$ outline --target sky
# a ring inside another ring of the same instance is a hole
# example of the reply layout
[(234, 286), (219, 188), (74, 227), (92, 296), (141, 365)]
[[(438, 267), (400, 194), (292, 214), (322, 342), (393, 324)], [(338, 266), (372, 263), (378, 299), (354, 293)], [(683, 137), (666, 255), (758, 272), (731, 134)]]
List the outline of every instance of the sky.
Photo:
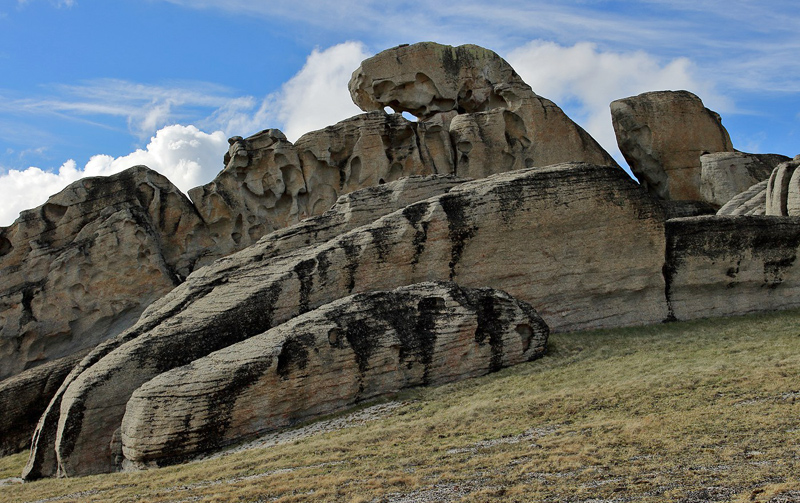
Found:
[(266, 128), (280, 128), (290, 140), (360, 113), (347, 92), (347, 80), (363, 59), (395, 45), (429, 40), (452, 45), (473, 43), (493, 50), (508, 60), (536, 93), (552, 100), (589, 132), (624, 166), (615, 141), (609, 110), (610, 101), (648, 91), (686, 89), (698, 95), (708, 107), (720, 113), (736, 148), (749, 153), (800, 154), (800, 6), (796, 0), (661, 0), (615, 1), (587, 0), (543, 1), (508, 0), (443, 2), (419, 1), (141, 0), (0, 0), (0, 226), (12, 224), (22, 209), (36, 207), (70, 183), (84, 176), (108, 175), (141, 163), (161, 172), (183, 191), (209, 182), (220, 171), (229, 136), (248, 136)]

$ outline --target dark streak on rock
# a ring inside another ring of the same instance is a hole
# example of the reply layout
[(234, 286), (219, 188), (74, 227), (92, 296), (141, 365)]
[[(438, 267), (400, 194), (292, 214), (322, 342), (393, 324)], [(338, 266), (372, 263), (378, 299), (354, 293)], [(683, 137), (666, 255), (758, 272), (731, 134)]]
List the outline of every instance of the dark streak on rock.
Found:
[(451, 261), (449, 262), (450, 274), (449, 278), (452, 282), (456, 275), (455, 269), (461, 258), (464, 248), (469, 240), (473, 237), (478, 229), (469, 219), (469, 201), (466, 197), (461, 195), (447, 193), (440, 198), (440, 203), (448, 219), (449, 237), (451, 241)]
[(341, 245), (346, 257), (347, 262), (345, 266), (348, 276), (348, 292), (352, 293), (352, 292), (355, 287), (355, 275), (359, 266), (359, 256), (362, 248), (354, 242), (353, 239), (348, 237), (348, 238), (342, 240)]
[(312, 258), (300, 262), (294, 267), (294, 271), (298, 278), (300, 283), (299, 296), (299, 303), (298, 314), (302, 314), (309, 311), (309, 296), (313, 287), (313, 274), (314, 270), (317, 265), (317, 261)]
[(427, 234), (429, 222), (423, 222), (422, 218), (429, 211), (430, 203), (424, 201), (406, 207), (402, 213), (403, 215), (415, 229), (415, 234), (412, 241), (414, 249), (414, 255), (411, 262), (412, 266), (418, 263), (424, 250), (427, 239)]

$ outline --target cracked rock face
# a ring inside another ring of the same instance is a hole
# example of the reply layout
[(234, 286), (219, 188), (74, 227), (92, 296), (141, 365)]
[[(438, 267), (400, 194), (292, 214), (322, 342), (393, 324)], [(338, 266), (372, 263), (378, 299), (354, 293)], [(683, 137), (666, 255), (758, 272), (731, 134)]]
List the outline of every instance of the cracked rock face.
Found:
[(266, 261), (258, 252), (263, 242), (194, 273), (186, 282), (150, 307), (134, 327), (92, 352), (65, 381), (39, 425), (39, 441), (34, 443), (28, 473), (31, 478), (55, 472), (49, 452), (55, 449), (59, 470), (66, 476), (117, 470), (121, 459), (119, 432), (127, 401), (138, 387), (160, 374), (269, 329), (302, 314), (350, 294), (392, 289), (424, 281), (454, 281), (465, 287), (493, 286), (533, 305), (551, 328), (561, 330), (654, 323), (666, 319), (663, 278), (652, 272), (661, 270), (664, 258), (664, 224), (662, 209), (621, 170), (576, 163), (500, 174), (479, 182), (464, 182), (446, 193), (411, 205), (323, 242), (313, 241), (307, 247)]
[(800, 166), (800, 156), (796, 156), (794, 160), (783, 163), (774, 170), (769, 178), (766, 190), (765, 214), (772, 216), (800, 216), (800, 170), (796, 169)]
[(240, 441), (265, 432), (345, 409), (359, 402), (414, 386), (442, 384), (487, 373), (543, 355), (549, 329), (531, 307), (498, 290), (461, 288), (453, 283), (421, 283), (390, 291), (358, 294), (327, 304), (254, 337), (160, 375), (138, 388), (129, 400), (120, 432), (125, 465), (144, 467), (174, 463), (216, 447)]
[(702, 101), (695, 95), (686, 91), (660, 91), (644, 93), (637, 96), (617, 100), (611, 103), (612, 120), (619, 148), (634, 173), (644, 187), (659, 198), (667, 200), (704, 200), (701, 191), (701, 155), (720, 152), (733, 152), (732, 144), (718, 114), (704, 107)]
[(169, 291), (191, 272), (198, 257), (209, 243), (200, 219), (188, 199), (163, 176), (141, 165), (109, 177), (86, 178), (72, 184), (36, 209), (25, 211), (12, 226), (0, 229), (0, 273), (4, 279), (0, 291), (0, 380), (43, 362), (63, 357), (90, 347), (122, 331), (135, 321), (146, 306)]

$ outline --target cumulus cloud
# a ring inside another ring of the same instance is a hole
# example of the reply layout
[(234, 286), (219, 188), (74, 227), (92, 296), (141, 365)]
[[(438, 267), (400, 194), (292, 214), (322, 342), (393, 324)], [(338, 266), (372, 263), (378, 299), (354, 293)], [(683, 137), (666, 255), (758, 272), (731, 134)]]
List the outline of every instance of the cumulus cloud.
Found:
[(649, 91), (664, 90), (688, 90), (698, 95), (708, 107), (723, 111), (730, 109), (730, 104), (716, 92), (710, 82), (697, 77), (692, 62), (684, 57), (663, 61), (643, 51), (627, 52), (600, 51), (594, 43), (578, 43), (570, 47), (551, 42), (537, 40), (511, 51), (506, 58), (536, 93), (554, 101), (569, 115), (578, 122), (620, 162), (624, 162), (618, 150), (611, 120), (609, 105), (611, 101)]
[(194, 126), (171, 125), (159, 130), (146, 147), (125, 156), (115, 157), (104, 155), (93, 156), (83, 168), (79, 168), (74, 160), (68, 160), (55, 172), (48, 172), (36, 167), (20, 170), (11, 170), (0, 176), (0, 193), (4, 202), (0, 209), (0, 226), (10, 225), (22, 210), (43, 204), (49, 196), (58, 192), (71, 183), (83, 177), (111, 175), (135, 165), (143, 164), (165, 175), (180, 189), (185, 192), (191, 188), (206, 183), (213, 178), (222, 167), (222, 158), (227, 147), (226, 135), (220, 131), (209, 134), (201, 131)]

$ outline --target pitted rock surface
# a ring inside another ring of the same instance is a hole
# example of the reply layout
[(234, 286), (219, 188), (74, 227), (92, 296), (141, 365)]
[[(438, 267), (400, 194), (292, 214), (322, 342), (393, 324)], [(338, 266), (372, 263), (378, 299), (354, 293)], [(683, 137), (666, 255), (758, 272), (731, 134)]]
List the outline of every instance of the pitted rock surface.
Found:
[(359, 294), (332, 302), (256, 336), (158, 376), (137, 389), (128, 402), (121, 430), (124, 464), (141, 467), (175, 463), (213, 448), (241, 441), (275, 429), (342, 410), (357, 403), (414, 386), (442, 384), (491, 372), (543, 355), (549, 330), (531, 306), (493, 289), (466, 289), (451, 283), (422, 283), (390, 291)]
[(719, 115), (703, 106), (702, 101), (695, 95), (686, 91), (661, 91), (646, 93), (614, 101), (610, 104), (613, 125), (620, 150), (636, 176), (646, 189), (663, 200), (703, 200), (701, 189), (701, 155), (720, 152), (734, 152), (727, 130), (723, 126)]
[(700, 189), (703, 200), (719, 209), (732, 199), (757, 183), (768, 180), (774, 169), (780, 164), (792, 160), (788, 157), (776, 154), (751, 154), (740, 152), (721, 152), (701, 155), (701, 185)]
[[(658, 205), (621, 170), (575, 163), (503, 173), (478, 182), (464, 182), (445, 194), (421, 201), (327, 241), (266, 262), (257, 260), (258, 244), (240, 254), (233, 255), (215, 267), (204, 268), (151, 307), (131, 330), (121, 335), (115, 349), (86, 357), (96, 362), (64, 383), (55, 442), (60, 472), (68, 476), (116, 470), (122, 455), (108, 446), (116, 445), (125, 405), (135, 389), (155, 376), (247, 338), (348, 294), (390, 289), (431, 280), (453, 280), (466, 287), (489, 286), (503, 290), (534, 306), (551, 328), (559, 330), (630, 325), (657, 322), (666, 318), (663, 277), (652, 273), (663, 266), (664, 240), (663, 214)], [(50, 469), (33, 460), (30, 473), (47, 473)], [(34, 449), (48, 449), (46, 441)]]
[(12, 226), (0, 229), (0, 273), (4, 279), (0, 291), (0, 380), (39, 364), (78, 352), (120, 332), (132, 324), (147, 305), (169, 291), (191, 272), (198, 258), (210, 243), (202, 221), (187, 198), (163, 176), (143, 166), (138, 166), (109, 177), (87, 178), (73, 183), (38, 208), (25, 211)]
[(509, 64), (494, 52), (472, 45), (454, 47), (430, 42), (424, 42), (386, 50), (367, 60), (354, 72), (349, 85), (351, 96), (356, 104), (365, 111), (382, 110), (389, 106), (397, 112), (410, 112), (424, 122), (455, 112), (456, 116), (450, 118), (449, 132), (455, 151), (456, 172), (459, 176), (477, 177), (523, 167), (544, 166), (564, 162), (577, 161), (617, 167), (616, 162), (592, 137), (570, 119), (553, 102), (537, 95), (521, 79)]

